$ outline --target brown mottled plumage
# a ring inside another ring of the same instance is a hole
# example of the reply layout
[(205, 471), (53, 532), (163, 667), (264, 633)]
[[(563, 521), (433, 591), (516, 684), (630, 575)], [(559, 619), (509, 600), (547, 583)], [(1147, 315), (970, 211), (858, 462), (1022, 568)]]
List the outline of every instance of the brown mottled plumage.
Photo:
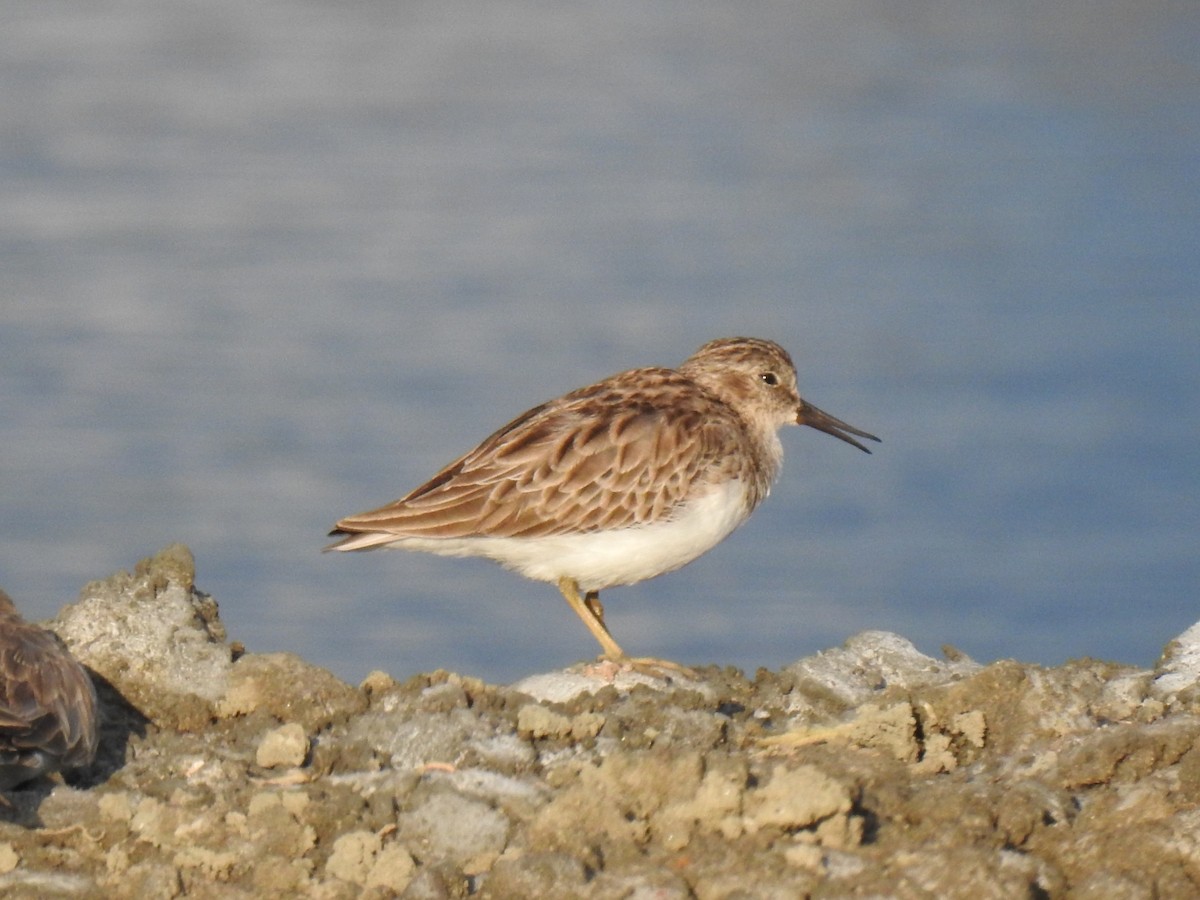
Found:
[(783, 460), (777, 429), (786, 424), (807, 424), (866, 450), (852, 435), (879, 440), (816, 409), (798, 396), (793, 361), (778, 344), (760, 339), (728, 338), (706, 343), (676, 370), (655, 367), (626, 371), (528, 410), (403, 498), (380, 508), (339, 520), (331, 534), (343, 539), (325, 548), (345, 551), (395, 547), (455, 556), (486, 556), (533, 579), (555, 582), (610, 658), (624, 655), (605, 627), (598, 592), (607, 587), (634, 583), (678, 568), (710, 549), (741, 523), (766, 496)]
[(0, 792), (53, 771), (85, 766), (93, 760), (97, 747), (97, 701), (93, 683), (84, 668), (75, 660), (55, 634), (23, 620), (8, 595), (0, 589)]

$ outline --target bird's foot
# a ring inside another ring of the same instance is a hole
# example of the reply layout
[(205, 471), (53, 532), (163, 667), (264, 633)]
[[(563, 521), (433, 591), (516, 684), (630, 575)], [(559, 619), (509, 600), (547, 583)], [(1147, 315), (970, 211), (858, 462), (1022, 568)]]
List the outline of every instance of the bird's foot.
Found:
[(589, 665), (586, 670), (590, 674), (598, 675), (612, 682), (621, 672), (636, 672), (652, 678), (671, 681), (683, 679), (693, 681), (700, 681), (700, 676), (691, 668), (669, 660), (647, 657), (610, 656), (602, 654), (595, 663)]

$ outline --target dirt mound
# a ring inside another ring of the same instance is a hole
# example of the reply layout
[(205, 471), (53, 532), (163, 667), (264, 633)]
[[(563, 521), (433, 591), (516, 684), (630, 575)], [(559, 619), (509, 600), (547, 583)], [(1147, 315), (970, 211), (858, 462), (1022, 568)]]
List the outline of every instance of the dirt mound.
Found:
[(1174, 640), (1154, 671), (1083, 659), (1054, 669), (1005, 661), (983, 666), (952, 652), (935, 661), (896, 635), (874, 632), (775, 672), (743, 673), (712, 667), (689, 674), (591, 664), (501, 687), (442, 671), (399, 682), (377, 672), (355, 688), (292, 655), (246, 653), (227, 641), (214, 600), (196, 589), (191, 553), (176, 544), (135, 569), (92, 584), (51, 625), (96, 676), (105, 721), (100, 755), (91, 769), (14, 792), (0, 823), (0, 891), (7, 897), (390, 897), (796, 898), (807, 894), (906, 897), (1187, 897), (1200, 895), (1200, 626)]

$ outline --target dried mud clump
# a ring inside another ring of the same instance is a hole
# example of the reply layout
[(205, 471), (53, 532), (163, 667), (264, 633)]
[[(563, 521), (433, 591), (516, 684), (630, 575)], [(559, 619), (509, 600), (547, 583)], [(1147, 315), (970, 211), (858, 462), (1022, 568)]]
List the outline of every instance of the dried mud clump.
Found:
[(176, 544), (134, 569), (92, 584), (50, 624), (96, 678), (104, 719), (102, 751), (90, 769), (11, 792), (0, 814), (0, 893), (5, 897), (372, 897), (791, 898), (807, 896), (969, 897), (1200, 896), (1200, 626), (1172, 640), (1153, 671), (1084, 660), (1051, 669), (1004, 660), (984, 667), (952, 651), (934, 660), (898, 636), (872, 631), (779, 671), (754, 676), (715, 667), (684, 674), (591, 665), (499, 686), (441, 671), (399, 682), (379, 671), (355, 688), (290, 654), (249, 654), (228, 642), (214, 600), (195, 588), (191, 552)]

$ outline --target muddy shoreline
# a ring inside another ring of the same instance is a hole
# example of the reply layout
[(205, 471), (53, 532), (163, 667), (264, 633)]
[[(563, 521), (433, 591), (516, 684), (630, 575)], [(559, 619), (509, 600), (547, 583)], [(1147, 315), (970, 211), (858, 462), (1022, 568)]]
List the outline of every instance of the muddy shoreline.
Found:
[(11, 792), (12, 808), (0, 812), (0, 892), (6, 897), (399, 897), (772, 898), (860, 896), (917, 897), (1184, 897), (1200, 895), (1200, 627), (1171, 640), (1153, 670), (1084, 659), (1053, 668), (1002, 661), (983, 666), (953, 651), (933, 660), (896, 635), (872, 631), (779, 670), (747, 674), (713, 665), (685, 676), (585, 664), (503, 686), (440, 671), (399, 681), (376, 671), (355, 687), (293, 655), (248, 653), (224, 632), (216, 599), (198, 589), (191, 552), (174, 544), (134, 569), (91, 584), (50, 623), (97, 680), (104, 716), (101, 753), (89, 769)]

